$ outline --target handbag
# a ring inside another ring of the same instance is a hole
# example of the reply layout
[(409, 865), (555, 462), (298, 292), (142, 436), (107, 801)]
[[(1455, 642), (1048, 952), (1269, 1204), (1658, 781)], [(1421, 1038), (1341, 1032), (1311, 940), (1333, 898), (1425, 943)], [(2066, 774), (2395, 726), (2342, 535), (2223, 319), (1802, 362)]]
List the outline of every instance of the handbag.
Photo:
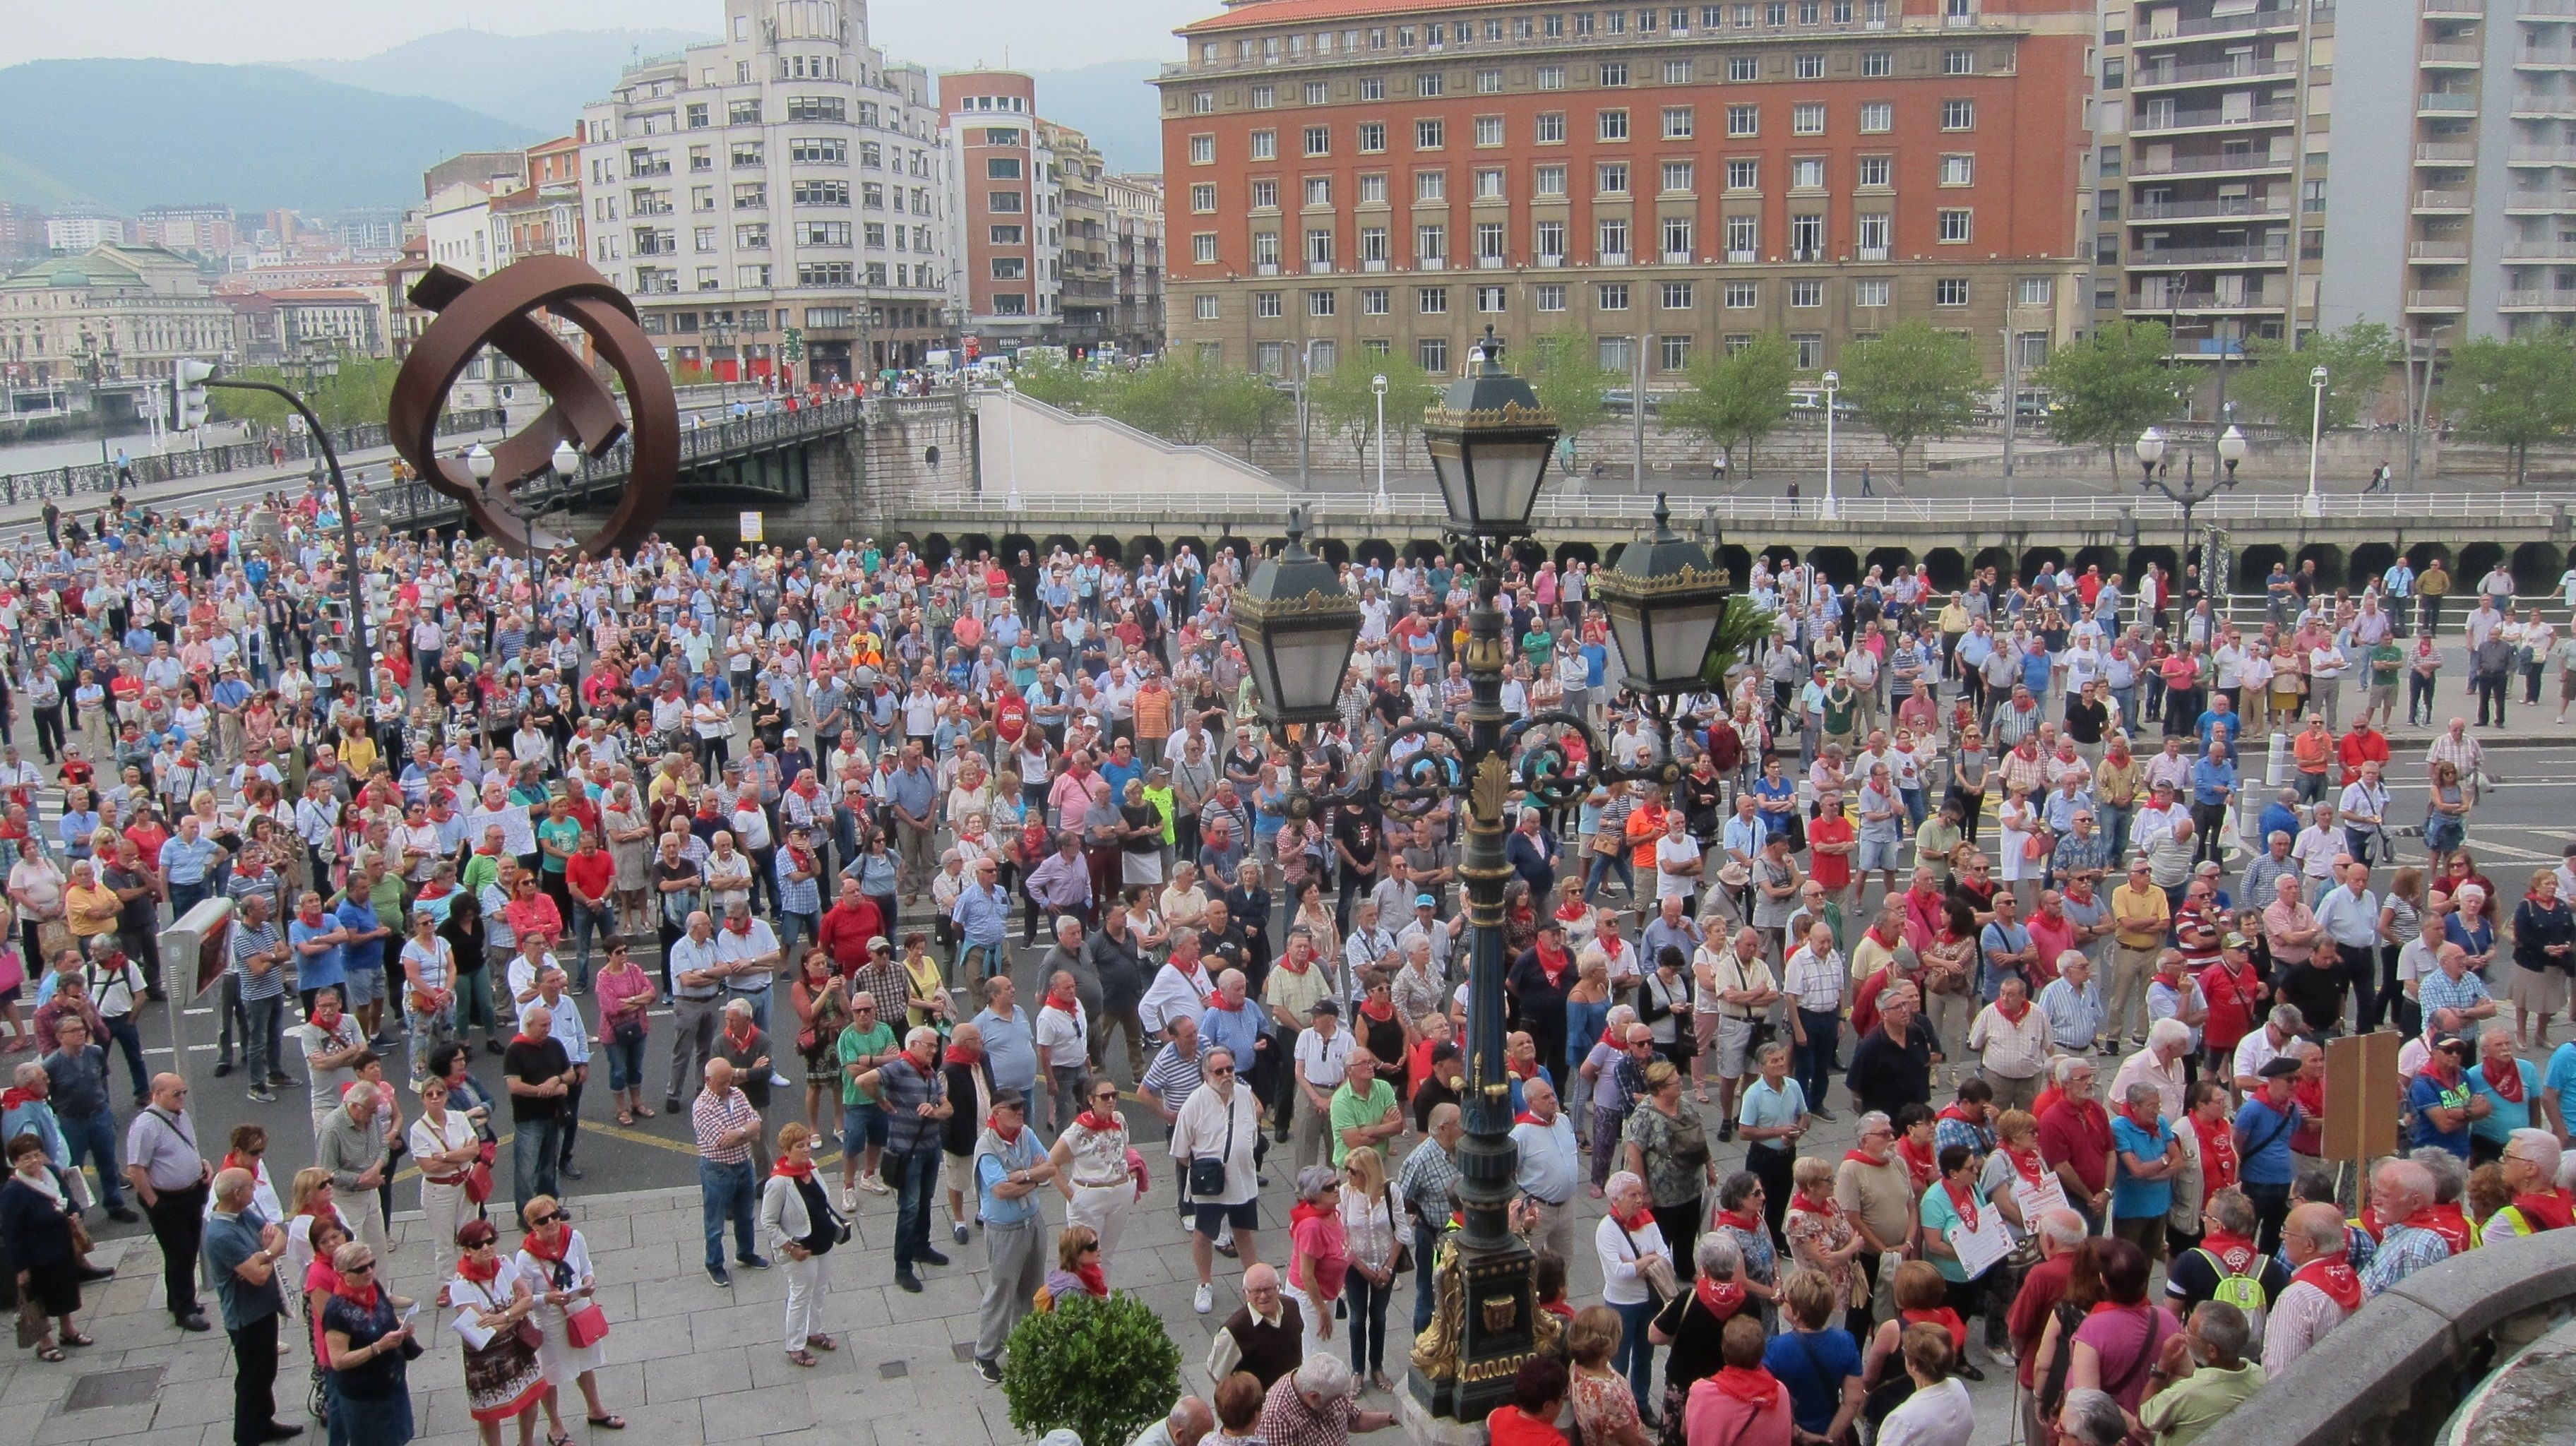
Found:
[(524, 1346), (533, 1351), (540, 1349), (544, 1343), (544, 1337), (541, 1329), (530, 1319), (522, 1318), (514, 1328), (514, 1337)]
[(646, 1027), (640, 1014), (631, 1014), (612, 1023), (610, 1029), (612, 1042), (617, 1046), (630, 1049), (641, 1045), (646, 1035)]
[(493, 1164), (497, 1156), (497, 1144), (487, 1141), (480, 1146), (477, 1160), (468, 1168), (462, 1186), (465, 1196), (470, 1203), (480, 1206), (490, 1199), (494, 1188)]
[(1396, 1219), (1391, 1190), (1383, 1198), (1391, 1235), (1395, 1242), (1395, 1248), (1389, 1260), (1388, 1268), (1391, 1274), (1401, 1274), (1413, 1268), (1412, 1254), (1409, 1243), (1403, 1239), (1403, 1233)]
[(1225, 1186), (1234, 1132), (1233, 1113), (1229, 1110), (1224, 1150), (1219, 1156), (1211, 1157), (1204, 1154), (1194, 1154), (1190, 1162), (1187, 1179), (1188, 1193), (1192, 1200), (1214, 1202), (1225, 1193)]
[(566, 1314), (566, 1335), (572, 1346), (577, 1349), (587, 1348), (605, 1338), (609, 1331), (609, 1323), (601, 1307), (594, 1300)]

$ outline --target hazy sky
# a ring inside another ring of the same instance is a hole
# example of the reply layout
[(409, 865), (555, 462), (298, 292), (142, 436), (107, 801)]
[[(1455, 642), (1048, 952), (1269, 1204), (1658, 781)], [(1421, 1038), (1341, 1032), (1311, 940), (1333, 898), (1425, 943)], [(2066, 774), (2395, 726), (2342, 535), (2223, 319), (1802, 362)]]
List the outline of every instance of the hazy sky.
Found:
[[(670, 28), (714, 34), (721, 26), (722, 0), (452, 0), (443, 3), (383, 0), (92, 0), (84, 5), (10, 5), (0, 35), (0, 64), (49, 58), (150, 57), (211, 62), (357, 58), (436, 31), (466, 26), (520, 35), (567, 29)], [(873, 38), (897, 57), (938, 67), (973, 63), (1054, 69), (1118, 60), (1180, 58), (1171, 28), (1222, 10), (1221, 0), (1116, 0), (1107, 4), (1068, 4), (1061, 0), (881, 0), (870, 8)]]

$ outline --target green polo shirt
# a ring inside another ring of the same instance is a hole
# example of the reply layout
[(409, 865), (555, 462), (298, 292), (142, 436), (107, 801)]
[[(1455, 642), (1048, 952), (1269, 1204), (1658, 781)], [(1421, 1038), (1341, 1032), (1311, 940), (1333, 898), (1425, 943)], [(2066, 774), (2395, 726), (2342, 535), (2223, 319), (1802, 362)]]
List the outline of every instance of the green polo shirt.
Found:
[(1343, 1164), (1349, 1152), (1342, 1133), (1347, 1128), (1381, 1123), (1389, 1110), (1395, 1107), (1395, 1094), (1385, 1079), (1371, 1079), (1369, 1093), (1364, 1097), (1355, 1094), (1348, 1080), (1335, 1090), (1330, 1103), (1329, 1122), (1332, 1143), (1331, 1162), (1336, 1168)]

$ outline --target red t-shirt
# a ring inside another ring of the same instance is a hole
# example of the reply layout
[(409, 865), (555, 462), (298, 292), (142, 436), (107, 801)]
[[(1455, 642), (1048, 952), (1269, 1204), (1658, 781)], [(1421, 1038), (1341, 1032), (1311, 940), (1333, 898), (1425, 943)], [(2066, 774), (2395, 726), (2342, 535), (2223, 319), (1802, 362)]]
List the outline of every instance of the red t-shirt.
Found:
[(2052, 1166), (2070, 1164), (2089, 1192), (2098, 1193), (2109, 1186), (2108, 1161), (2113, 1139), (2108, 1114), (2098, 1101), (2061, 1099), (2040, 1122), (2036, 1141), (2044, 1158)]
[(1487, 1419), (1490, 1446), (1566, 1446), (1566, 1438), (1549, 1423), (1530, 1418), (1515, 1406), (1508, 1404), (1494, 1408)]
[(1810, 876), (1829, 893), (1846, 887), (1850, 881), (1853, 856), (1849, 853), (1831, 854), (1811, 849), (1818, 842), (1844, 844), (1855, 841), (1856, 830), (1847, 816), (1835, 815), (1818, 818), (1810, 822), (1807, 830), (1811, 851)]
[(586, 853), (575, 853), (566, 863), (567, 884), (582, 898), (605, 898), (609, 892), (614, 875), (614, 859), (605, 849)]
[(2210, 1048), (2231, 1050), (2255, 1027), (2259, 980), (2250, 960), (2242, 976), (2232, 972), (2223, 960), (2204, 969), (2197, 978), (2209, 1012), (2204, 1024), (2204, 1041)]

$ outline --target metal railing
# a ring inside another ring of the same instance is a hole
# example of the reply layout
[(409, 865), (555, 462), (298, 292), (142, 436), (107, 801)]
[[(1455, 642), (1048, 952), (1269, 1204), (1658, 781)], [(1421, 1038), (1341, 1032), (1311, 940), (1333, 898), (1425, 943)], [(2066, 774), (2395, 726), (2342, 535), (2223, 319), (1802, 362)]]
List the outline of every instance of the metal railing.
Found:
[[(1310, 521), (1329, 524), (1399, 521), (1412, 526), (1446, 517), (1437, 493), (1395, 493), (1392, 514), (1377, 513), (1373, 495), (1360, 492), (1299, 495), (1284, 489), (1274, 494), (1192, 499), (1184, 508), (1168, 493), (1100, 491), (1025, 495), (1017, 501), (958, 493), (919, 495), (908, 509), (921, 515), (1083, 520), (1149, 517), (1165, 523), (1184, 518), (1283, 518), (1290, 504), (1302, 507)], [(1962, 523), (2039, 522), (2110, 528), (2130, 519), (2144, 527), (2180, 524), (2182, 509), (2159, 496), (2041, 495), (2012, 497), (1839, 498), (1834, 522), (1860, 529)], [(2576, 506), (2576, 492), (2498, 491), (2494, 492), (2336, 497), (2329, 521), (2506, 518), (2548, 522)], [(1647, 524), (1657, 503), (1651, 496), (1562, 493), (1541, 496), (1532, 513), (1533, 526)], [(1685, 499), (1681, 505), (1691, 517), (1714, 512), (1722, 524), (1825, 522), (1819, 498), (1735, 497)], [(2302, 518), (2300, 495), (2223, 495), (2193, 509), (2194, 522), (2292, 522)]]
[[(850, 397), (789, 411), (756, 413), (681, 432), (678, 465), (683, 469), (724, 458), (763, 451), (787, 443), (854, 428), (862, 424), (865, 403)], [(626, 437), (599, 456), (586, 458), (581, 470), (568, 480), (559, 480), (551, 472), (520, 485), (513, 493), (522, 506), (571, 494), (589, 495), (622, 481), (631, 466), (632, 439)], [(408, 520), (460, 514), (462, 503), (421, 481), (379, 487), (377, 495), (389, 518)]]
[[(131, 457), (128, 464), (135, 487), (275, 466), (268, 442), (249, 442)], [(84, 494), (104, 496), (126, 485), (111, 464), (85, 463), (0, 476), (0, 502), (11, 504), (50, 498), (68, 500)], [(332, 446), (342, 457), (391, 444), (388, 428), (379, 423), (332, 430)], [(439, 422), (440, 435), (469, 434), (504, 425), (506, 414), (495, 410), (474, 409), (450, 412)], [(282, 439), (285, 459), (304, 462), (315, 457), (312, 439), (296, 433)]]

